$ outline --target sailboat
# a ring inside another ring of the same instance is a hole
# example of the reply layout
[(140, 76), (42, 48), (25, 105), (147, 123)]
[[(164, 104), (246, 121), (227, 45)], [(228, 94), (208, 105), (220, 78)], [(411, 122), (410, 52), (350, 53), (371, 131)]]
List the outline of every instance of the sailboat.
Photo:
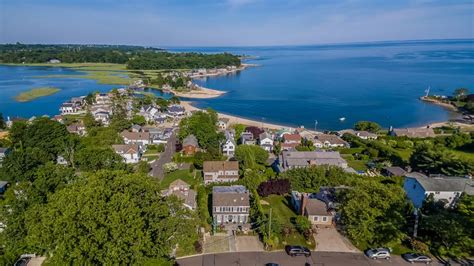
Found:
[(338, 119), (342, 122), (346, 120), (346, 118), (345, 117), (341, 117)]
[(425, 91), (426, 94), (425, 97), (428, 97), (430, 92), (430, 85)]

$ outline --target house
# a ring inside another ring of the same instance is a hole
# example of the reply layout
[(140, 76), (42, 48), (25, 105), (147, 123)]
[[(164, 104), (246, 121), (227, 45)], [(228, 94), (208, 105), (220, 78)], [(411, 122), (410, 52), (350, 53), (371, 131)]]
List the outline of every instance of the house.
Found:
[(266, 132), (264, 132), (259, 135), (259, 143), (260, 147), (267, 151), (267, 152), (271, 152), (273, 149), (273, 145), (274, 143), (272, 135)]
[(166, 129), (161, 129), (157, 130), (153, 129), (154, 130), (148, 130), (148, 131), (150, 135), (150, 139), (151, 143), (156, 144), (166, 144), (171, 136), (173, 131), (171, 128), (164, 128)]
[(195, 210), (197, 205), (196, 202), (196, 191), (190, 189), (190, 185), (180, 179), (177, 179), (170, 184), (168, 189), (162, 191), (162, 195), (167, 197), (168, 196), (174, 195), (183, 201), (183, 205), (191, 210)]
[(289, 169), (308, 167), (314, 165), (318, 166), (322, 165), (335, 166), (340, 167), (344, 169), (350, 170), (347, 163), (341, 156), (339, 152), (333, 151), (303, 151), (283, 151), (279, 159), (279, 171), (285, 171)]
[(422, 175), (410, 173), (405, 178), (404, 185), (404, 189), (408, 197), (413, 203), (416, 208), (421, 208), (425, 199), (430, 196), (433, 196), (433, 200), (444, 202), (446, 207), (453, 207), (463, 192), (469, 195), (474, 195), (474, 183), (470, 178), (456, 177), (429, 177)]
[(154, 106), (150, 105), (145, 105), (147, 106), (142, 106), (140, 109), (139, 115), (142, 115), (148, 123), (154, 121), (156, 115), (160, 114), (160, 110)]
[(105, 93), (97, 93), (95, 99), (95, 103), (98, 105), (107, 105), (111, 104), (111, 100), (109, 95)]
[(219, 129), (224, 130), (226, 130), (228, 126), (229, 120), (230, 122), (229, 118), (219, 118), (218, 121), (218, 125)]
[(198, 141), (196, 137), (193, 135), (188, 135), (183, 141), (182, 150), (184, 155), (194, 155), (199, 149)]
[(8, 184), (8, 182), (6, 181), (1, 181), (0, 179), (0, 194), (4, 194), (7, 188)]
[(214, 186), (212, 193), (212, 215), (214, 224), (223, 225), (229, 224), (246, 225), (249, 221), (250, 204), (249, 197), (249, 192), (243, 185), (234, 185), (232, 186)]
[(112, 145), (112, 147), (116, 153), (120, 155), (124, 159), (125, 163), (137, 163), (140, 161), (141, 155), (140, 147), (136, 144), (119, 144), (115, 145)]
[(400, 167), (394, 166), (392, 167), (386, 167), (382, 169), (382, 175), (390, 177), (395, 176), (405, 176), (407, 173), (407, 171), (406, 171)]
[(366, 131), (358, 131), (350, 129), (346, 129), (348, 130), (344, 130), (338, 131), (338, 135), (342, 137), (345, 134), (350, 134), (359, 137), (360, 139), (367, 140), (375, 140), (379, 137), (378, 136), (377, 134)]
[(239, 180), (239, 166), (238, 161), (206, 161), (203, 163), (203, 167), (204, 183), (207, 184), (217, 182), (231, 182)]
[(339, 137), (335, 135), (329, 134), (320, 134), (315, 136), (314, 141), (314, 146), (317, 148), (329, 148), (346, 147), (350, 147), (350, 145), (345, 141)]
[(258, 127), (253, 126), (250, 126), (246, 127), (244, 131), (247, 132), (248, 132), (252, 133), (253, 137), (254, 140), (258, 139), (260, 134), (264, 133), (264, 130)]
[(93, 114), (95, 120), (101, 123), (105, 126), (109, 125), (110, 119), (110, 113), (105, 111), (103, 112), (97, 112)]
[(61, 61), (57, 59), (52, 59), (48, 60), (48, 63), (52, 64), (56, 64), (61, 63)]
[(427, 128), (411, 128), (393, 129), (390, 131), (390, 135), (399, 137), (404, 136), (411, 138), (424, 138), (435, 137), (435, 133), (433, 129), (429, 127), (425, 127)]
[(78, 134), (80, 136), (84, 136), (87, 132), (84, 124), (80, 123), (74, 123), (66, 127), (67, 131), (70, 133), (74, 134)]
[(0, 147), (0, 166), (2, 162), (9, 152), (10, 151), (9, 148), (4, 148)]
[(317, 193), (302, 193), (295, 191), (291, 191), (291, 203), (295, 211), (301, 215), (308, 218), (312, 225), (321, 226), (328, 226), (332, 225), (334, 217), (335, 212), (333, 210), (320, 194), (325, 191), (321, 190), (323, 192)]
[(146, 146), (146, 145), (150, 144), (150, 133), (148, 132), (130, 132), (126, 130), (124, 130), (121, 134), (122, 137), (126, 145), (127, 144), (137, 144), (141, 146)]
[(172, 105), (167, 108), (167, 113), (168, 111), (169, 116), (173, 117), (177, 117), (182, 116), (185, 114), (185, 108), (182, 106), (174, 104), (175, 105)]
[(78, 113), (81, 109), (80, 106), (79, 106), (74, 103), (70, 102), (66, 102), (62, 104), (61, 105), (59, 110), (62, 115), (70, 114), (74, 114)]
[(239, 143), (245, 145), (255, 145), (256, 143), (256, 141), (252, 133), (247, 131), (243, 131), (245, 132), (242, 132), (239, 140)]
[(131, 130), (133, 132), (140, 132), (142, 131), (142, 127), (139, 125), (134, 125), (136, 124), (132, 125)]
[(296, 133), (297, 134), (284, 134), (282, 137), (282, 141), (281, 146), (282, 150), (294, 150), (296, 147), (297, 146), (301, 144), (301, 140), (302, 138), (300, 134)]
[(230, 157), (234, 156), (235, 150), (237, 145), (236, 144), (234, 138), (234, 134), (231, 132), (227, 130), (225, 132), (226, 139), (225, 141), (222, 145), (222, 153), (227, 156)]

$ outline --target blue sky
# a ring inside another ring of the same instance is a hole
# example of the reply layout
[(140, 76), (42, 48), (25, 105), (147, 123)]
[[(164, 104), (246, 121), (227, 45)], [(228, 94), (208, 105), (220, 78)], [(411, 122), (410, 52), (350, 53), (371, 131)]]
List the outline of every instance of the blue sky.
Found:
[(136, 0), (132, 1), (118, 0), (0, 0), (0, 43), (22, 42), (27, 43), (84, 43), (129, 44), (163, 46), (230, 46), (253, 45), (288, 45), (398, 40), (460, 38), (474, 38), (474, 0), (412, 0), (375, 1), (349, 0), (207, 0)]

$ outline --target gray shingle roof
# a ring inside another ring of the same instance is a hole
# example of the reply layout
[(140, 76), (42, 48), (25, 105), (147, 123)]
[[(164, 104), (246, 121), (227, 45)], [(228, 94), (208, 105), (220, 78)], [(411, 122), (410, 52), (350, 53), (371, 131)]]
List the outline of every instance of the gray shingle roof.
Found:
[(474, 185), (473, 181), (467, 178), (453, 177), (425, 177), (427, 178), (419, 177), (410, 177), (416, 179), (421, 186), (427, 191), (460, 191), (460, 192), (464, 191), (468, 194), (472, 195), (474, 191), (473, 187)]
[(326, 203), (318, 199), (314, 198), (311, 198), (307, 199), (306, 207), (305, 208), (308, 215), (328, 215), (327, 207)]
[(288, 151), (284, 151), (282, 154), (282, 163), (285, 168), (290, 167), (303, 167), (313, 165), (329, 165), (343, 167), (343, 168), (347, 167), (347, 162), (340, 156), (339, 152), (328, 152), (314, 151), (310, 152)]
[(198, 147), (198, 143), (197, 138), (193, 135), (188, 135), (183, 141), (183, 146), (191, 146)]
[(213, 206), (250, 206), (249, 199), (249, 193), (247, 189), (243, 186), (239, 185), (235, 185), (231, 186), (213, 186), (212, 200)]

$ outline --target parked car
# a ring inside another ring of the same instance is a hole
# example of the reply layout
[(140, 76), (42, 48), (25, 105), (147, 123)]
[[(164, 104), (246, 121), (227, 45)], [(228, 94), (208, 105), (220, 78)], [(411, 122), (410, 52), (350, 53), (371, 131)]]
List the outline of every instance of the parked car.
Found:
[(307, 257), (311, 256), (311, 252), (308, 248), (301, 246), (291, 246), (289, 245), (285, 247), (285, 249), (288, 255), (293, 256), (298, 256), (303, 255)]
[(424, 263), (428, 264), (432, 262), (432, 259), (428, 256), (423, 254), (417, 253), (406, 253), (408, 254), (403, 254), (402, 257), (407, 261), (411, 263)]
[(365, 253), (367, 256), (368, 257), (372, 259), (390, 259), (390, 250), (386, 248), (374, 248), (366, 251)]
[(269, 263), (265, 264), (265, 266), (279, 266), (279, 264), (275, 263)]

